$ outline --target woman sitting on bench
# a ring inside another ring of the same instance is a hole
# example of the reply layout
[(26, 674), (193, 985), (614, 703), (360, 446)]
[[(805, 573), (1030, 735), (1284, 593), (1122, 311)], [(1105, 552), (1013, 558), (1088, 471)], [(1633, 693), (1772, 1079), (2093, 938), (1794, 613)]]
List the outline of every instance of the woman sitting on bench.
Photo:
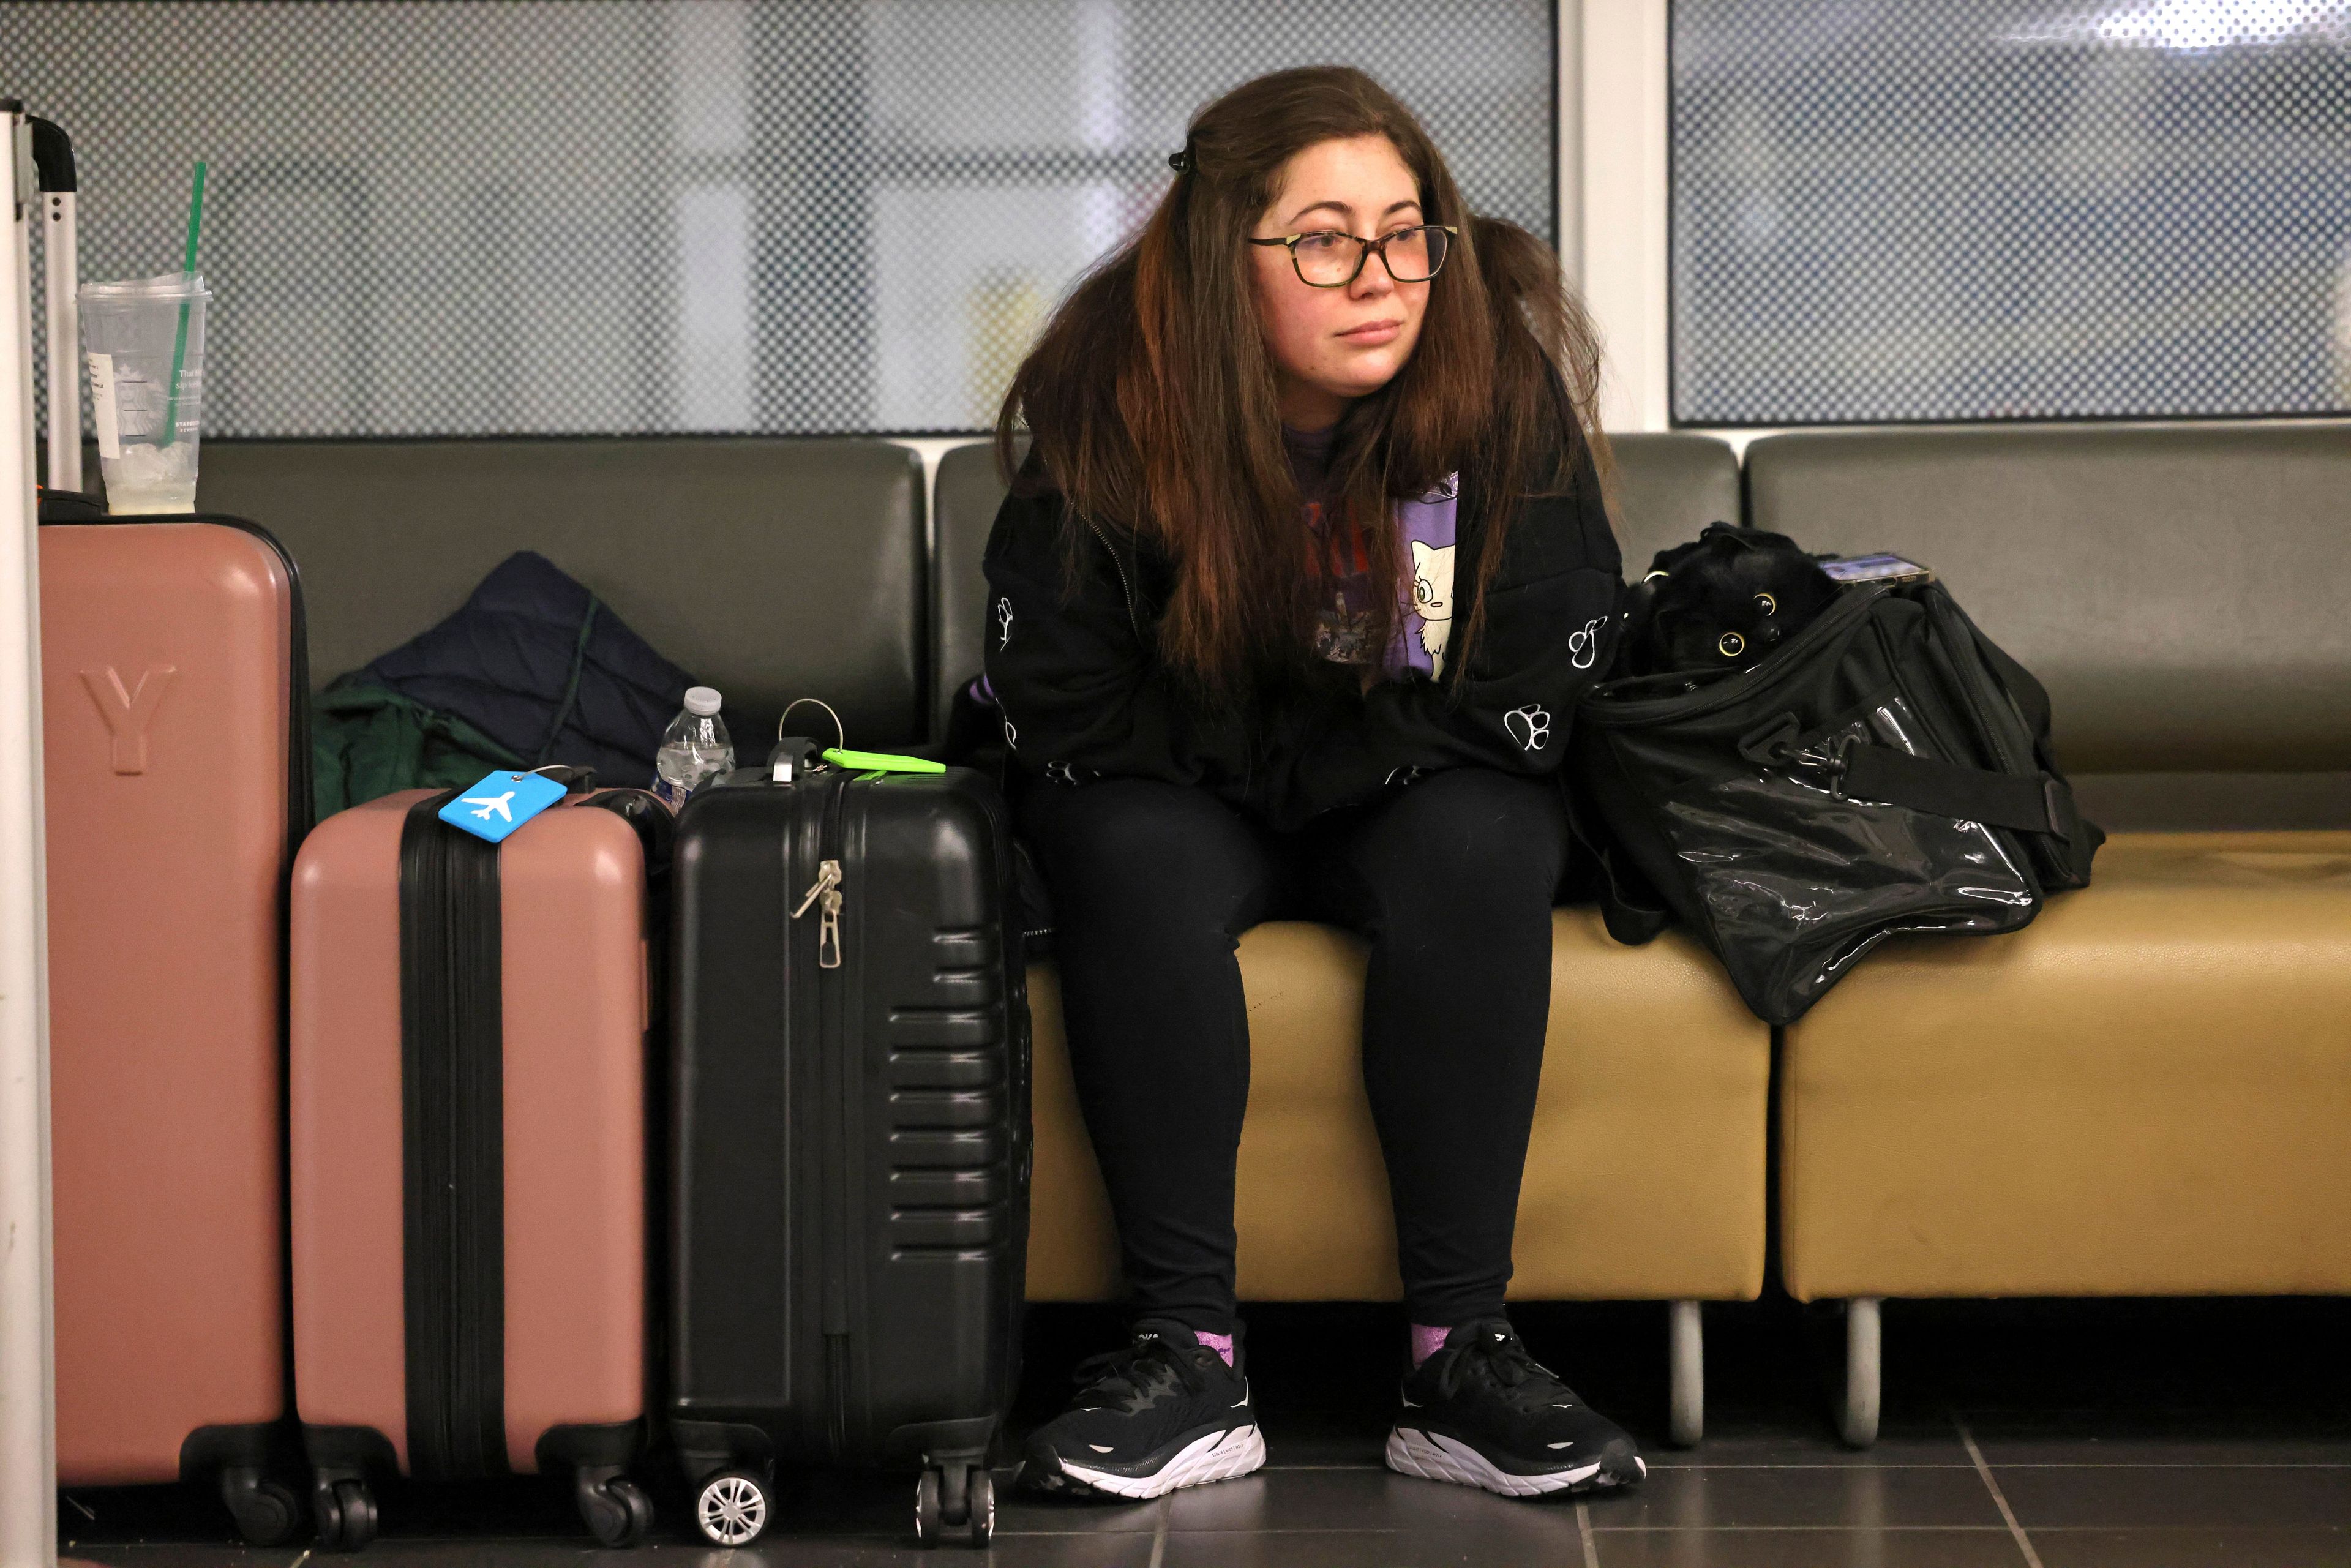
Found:
[(1549, 1014), (1552, 904), (1567, 852), (1557, 779), (1574, 700), (1605, 664), (1622, 577), (1595, 472), (1597, 349), (1548, 246), (1513, 224), (1471, 214), (1426, 131), (1388, 91), (1354, 68), (1315, 67), (1260, 77), (1201, 110), (1147, 225), (1082, 280), (1018, 372), (998, 426), (999, 463), (1011, 473), (1017, 422), (1033, 437), (988, 540), (987, 677), (1003, 708), (1018, 817), (1051, 891), (1072, 1071), (1113, 1207), (1136, 1315), (1131, 1343), (1090, 1364), (1072, 1406), (1029, 1439), (1023, 1473), (1035, 1486), (1141, 1499), (1263, 1465), (1236, 1302), (1234, 1180), (1249, 1071), (1238, 935), (1269, 917), (1323, 918), (1368, 937), (1363, 1068), (1391, 1186), (1412, 1345), (1386, 1460), (1401, 1472), (1523, 1496), (1631, 1484), (1646, 1474), (1632, 1440), (1527, 1354), (1503, 1312), (1515, 1215)]

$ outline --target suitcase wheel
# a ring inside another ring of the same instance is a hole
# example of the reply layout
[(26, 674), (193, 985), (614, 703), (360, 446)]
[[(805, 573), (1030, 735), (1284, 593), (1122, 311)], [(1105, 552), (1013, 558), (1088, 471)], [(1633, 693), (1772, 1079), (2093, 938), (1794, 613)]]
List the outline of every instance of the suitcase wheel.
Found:
[(917, 1483), (916, 1537), (924, 1547), (938, 1546), (952, 1534), (975, 1546), (986, 1546), (992, 1539), (995, 1512), (992, 1476), (984, 1465), (926, 1468)]
[(969, 1517), (967, 1539), (970, 1545), (985, 1548), (992, 1540), (996, 1509), (992, 1477), (986, 1468), (979, 1468), (974, 1472), (969, 1488)]
[(918, 1542), (926, 1547), (938, 1545), (944, 1531), (942, 1499), (942, 1472), (936, 1469), (927, 1469), (917, 1480), (916, 1532)]
[(697, 1489), (695, 1511), (695, 1521), (707, 1541), (721, 1547), (740, 1547), (756, 1540), (769, 1523), (772, 1509), (768, 1484), (754, 1473), (730, 1469), (708, 1478)]
[(581, 1518), (600, 1543), (610, 1548), (638, 1544), (648, 1535), (653, 1522), (653, 1508), (644, 1491), (626, 1477), (615, 1476), (593, 1480), (583, 1477), (575, 1494)]
[(357, 1552), (375, 1539), (377, 1525), (376, 1505), (370, 1489), (362, 1479), (333, 1479), (322, 1475), (313, 1490), (313, 1503), (320, 1545), (323, 1550)]
[(255, 1546), (277, 1546), (291, 1541), (303, 1522), (299, 1496), (279, 1480), (265, 1478), (257, 1469), (247, 1466), (231, 1466), (222, 1471), (220, 1479), (223, 1497), (245, 1542)]

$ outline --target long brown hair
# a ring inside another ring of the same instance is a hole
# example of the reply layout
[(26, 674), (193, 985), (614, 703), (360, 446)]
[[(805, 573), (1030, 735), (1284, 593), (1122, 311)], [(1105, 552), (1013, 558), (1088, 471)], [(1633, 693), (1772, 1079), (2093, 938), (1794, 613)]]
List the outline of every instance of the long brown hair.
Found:
[(1457, 225), (1453, 252), (1433, 283), (1414, 354), (1384, 387), (1354, 402), (1339, 424), (1332, 452), (1329, 506), (1364, 528), (1374, 569), (1372, 648), (1384, 653), (1400, 615), (1400, 559), (1390, 500), (1422, 496), (1456, 470), (1465, 497), (1487, 507), (1469, 617), (1447, 652), (1454, 680), (1466, 671), (1519, 496), (1568, 491), (1579, 443), (1607, 463), (1595, 408), (1600, 359), (1594, 334), (1547, 243), (1515, 224), (1469, 213), (1442, 156), (1412, 112), (1369, 75), (1350, 67), (1317, 66), (1271, 72), (1236, 88), (1197, 112), (1187, 131), (1188, 161), (1140, 232), (1094, 265), (1058, 308), (1014, 376), (996, 424), (997, 460), (1008, 483), (1017, 483), (1016, 438), (1024, 418), (1048, 488), (1060, 490), (1078, 516), (1158, 542), (1177, 563), (1176, 582), (1158, 631), (1160, 655), (1207, 695), (1229, 695), (1263, 674), (1304, 663), (1311, 603), (1302, 502), (1281, 444), (1275, 369), (1262, 335), (1246, 238), (1276, 194), (1282, 168), (1299, 151), (1328, 140), (1384, 135), (1415, 175), (1425, 222)]

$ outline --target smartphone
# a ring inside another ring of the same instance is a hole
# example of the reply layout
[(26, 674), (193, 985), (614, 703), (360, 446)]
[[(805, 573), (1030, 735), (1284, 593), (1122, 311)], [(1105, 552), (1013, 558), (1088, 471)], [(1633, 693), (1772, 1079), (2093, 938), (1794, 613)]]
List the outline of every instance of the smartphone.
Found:
[(1881, 553), (1821, 562), (1823, 570), (1834, 580), (1841, 583), (1895, 583), (1934, 580), (1930, 570), (1898, 555)]

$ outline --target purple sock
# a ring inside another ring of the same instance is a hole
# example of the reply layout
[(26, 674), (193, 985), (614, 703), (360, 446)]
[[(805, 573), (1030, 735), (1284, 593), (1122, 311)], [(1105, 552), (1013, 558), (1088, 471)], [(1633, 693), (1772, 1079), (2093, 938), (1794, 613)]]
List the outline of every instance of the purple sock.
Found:
[(1416, 1368), (1439, 1349), (1443, 1348), (1450, 1331), (1449, 1327), (1416, 1324), (1410, 1325), (1413, 1364)]
[(1214, 1350), (1224, 1359), (1229, 1367), (1234, 1364), (1234, 1335), (1198, 1332), (1195, 1336), (1198, 1343)]

